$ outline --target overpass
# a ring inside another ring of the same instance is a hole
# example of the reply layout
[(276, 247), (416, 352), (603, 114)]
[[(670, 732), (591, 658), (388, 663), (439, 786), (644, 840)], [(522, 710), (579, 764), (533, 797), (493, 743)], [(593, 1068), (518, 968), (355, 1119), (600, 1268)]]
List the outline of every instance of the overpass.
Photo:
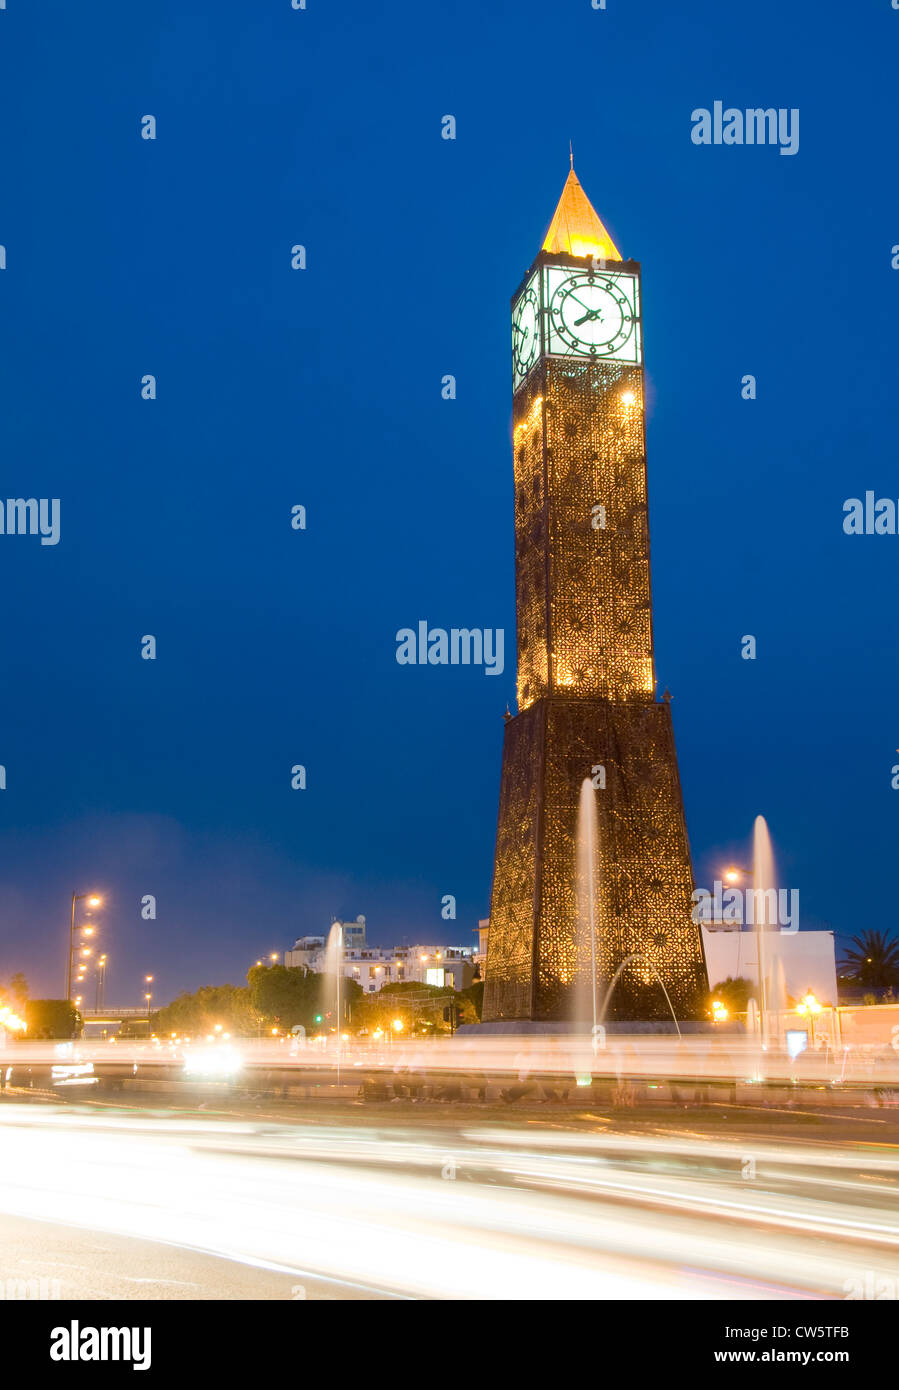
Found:
[(100, 1009), (80, 1009), (81, 1016), (86, 1031), (90, 1027), (92, 1034), (96, 1037), (95, 1029), (117, 1030), (124, 1022), (148, 1024), (147, 1007), (105, 1007)]

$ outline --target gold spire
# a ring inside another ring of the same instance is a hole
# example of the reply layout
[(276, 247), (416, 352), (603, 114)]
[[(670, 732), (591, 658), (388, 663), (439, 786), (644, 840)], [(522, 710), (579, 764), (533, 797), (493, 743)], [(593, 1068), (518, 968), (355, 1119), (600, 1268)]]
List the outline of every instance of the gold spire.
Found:
[(586, 195), (574, 171), (572, 153), (570, 170), (546, 237), (542, 249), (552, 253), (565, 253), (580, 257), (596, 256), (602, 259), (618, 261), (622, 258), (611, 237)]

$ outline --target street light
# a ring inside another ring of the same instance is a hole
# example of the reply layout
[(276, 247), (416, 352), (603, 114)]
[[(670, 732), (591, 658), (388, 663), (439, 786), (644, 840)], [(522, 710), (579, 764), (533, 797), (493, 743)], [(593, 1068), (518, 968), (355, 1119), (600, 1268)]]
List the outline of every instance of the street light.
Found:
[(796, 1011), (802, 1016), (808, 1016), (810, 1027), (810, 1046), (814, 1047), (814, 1017), (822, 1012), (822, 1006), (810, 988), (807, 993), (796, 1006)]
[(76, 904), (83, 901), (91, 908), (99, 907), (102, 903), (102, 899), (95, 893), (80, 893), (72, 892), (71, 899), (70, 933), (67, 960), (67, 971), (66, 998), (72, 1000), (72, 971), (74, 955), (75, 923)]

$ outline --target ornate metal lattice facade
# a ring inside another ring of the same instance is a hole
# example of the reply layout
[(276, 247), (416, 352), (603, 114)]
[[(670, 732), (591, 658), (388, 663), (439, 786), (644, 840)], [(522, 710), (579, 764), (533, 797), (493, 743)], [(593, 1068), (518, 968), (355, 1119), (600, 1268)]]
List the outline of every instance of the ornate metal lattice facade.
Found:
[[(486, 974), (484, 1020), (571, 1018), (573, 997), (585, 968), (576, 898), (576, 827), (580, 787), (585, 777), (594, 779), (598, 820), (596, 972), (604, 987), (627, 956), (639, 953), (623, 972), (610, 1004), (608, 1018), (649, 1019), (671, 1017), (658, 979), (662, 979), (679, 1017), (697, 1016), (706, 982), (699, 928), (691, 920), (692, 875), (669, 703), (655, 700), (642, 364), (570, 353), (562, 357), (541, 351), (515, 392), (513, 419), (519, 713), (506, 724)], [(594, 280), (584, 259), (543, 251), (536, 264), (540, 275), (546, 266), (575, 268), (584, 285), (580, 322), (602, 316), (587, 293)], [(639, 265), (619, 263), (639, 288)]]

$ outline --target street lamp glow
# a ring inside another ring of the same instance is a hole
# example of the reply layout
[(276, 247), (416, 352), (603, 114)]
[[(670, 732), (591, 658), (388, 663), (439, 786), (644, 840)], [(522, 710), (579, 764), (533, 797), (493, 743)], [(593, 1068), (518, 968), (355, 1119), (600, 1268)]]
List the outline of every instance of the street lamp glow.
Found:
[(399, 1032), (403, 1030), (404, 1025), (401, 1019), (397, 1018), (392, 1021), (392, 1026), (395, 1032)]
[(714, 1000), (712, 1004), (713, 1022), (722, 1022), (727, 1020), (729, 1016), (729, 1011), (724, 1003), (719, 1000)]
[[(79, 902), (87, 902), (90, 907), (98, 907), (103, 902), (99, 895), (73, 892), (71, 898), (70, 926), (66, 973), (66, 997), (71, 999), (71, 990), (73, 970), (75, 959), (76, 907)], [(82, 927), (78, 929), (90, 935), (93, 928)]]
[(810, 988), (806, 995), (802, 999), (797, 1006), (797, 1012), (801, 1015), (809, 1015), (814, 1016), (821, 1013), (822, 1006)]

